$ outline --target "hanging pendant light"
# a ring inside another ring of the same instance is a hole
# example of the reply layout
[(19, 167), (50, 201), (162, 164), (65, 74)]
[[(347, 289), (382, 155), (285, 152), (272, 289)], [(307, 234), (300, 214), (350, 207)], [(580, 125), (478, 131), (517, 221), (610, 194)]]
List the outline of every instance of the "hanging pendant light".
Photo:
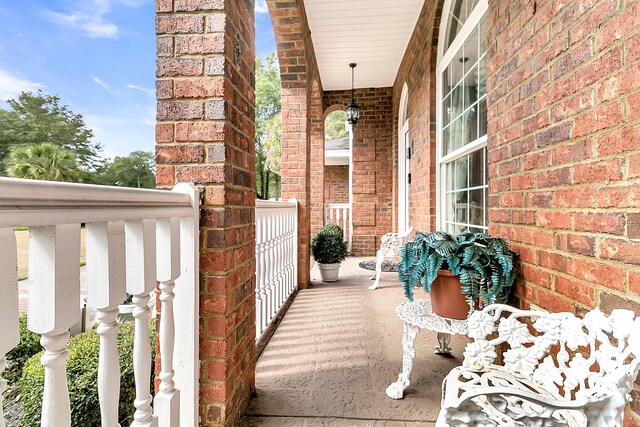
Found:
[(347, 106), (346, 110), (347, 122), (354, 128), (360, 117), (360, 107), (355, 101), (354, 90), (355, 92), (354, 81), (354, 70), (357, 65), (356, 63), (350, 63), (349, 66), (352, 70), (352, 90), (351, 103)]

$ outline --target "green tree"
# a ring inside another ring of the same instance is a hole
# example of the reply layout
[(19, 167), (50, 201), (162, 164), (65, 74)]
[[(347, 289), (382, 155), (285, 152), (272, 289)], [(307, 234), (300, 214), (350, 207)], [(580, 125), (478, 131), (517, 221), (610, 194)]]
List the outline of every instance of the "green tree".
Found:
[(51, 143), (37, 144), (19, 145), (13, 146), (6, 161), (7, 172), (10, 177), (41, 180), (73, 182), (81, 182), (83, 174), (79, 168), (74, 153), (66, 149)]
[(93, 180), (94, 183), (104, 185), (111, 185), (127, 187), (146, 188), (155, 188), (155, 175), (154, 171), (155, 165), (154, 157), (153, 153), (144, 151), (135, 151), (126, 156), (122, 157), (118, 156), (111, 161), (107, 160), (97, 171)]
[(279, 195), (278, 187), (280, 168), (280, 145), (281, 121), (280, 117), (281, 105), (281, 85), (280, 76), (276, 54), (270, 54), (263, 60), (256, 58), (256, 187), (257, 197), (263, 199)]
[(342, 138), (349, 136), (348, 130), (346, 126), (346, 111), (335, 111), (328, 115), (325, 121), (325, 140), (334, 140)]
[(263, 138), (263, 144), (265, 149), (266, 161), (266, 167), (271, 171), (279, 175), (281, 168), (281, 130), (282, 124), (281, 117), (281, 113), (279, 112), (269, 119), (265, 124), (265, 132)]
[(82, 116), (73, 112), (65, 105), (61, 105), (59, 97), (47, 94), (41, 91), (34, 92), (22, 92), (17, 99), (8, 100), (9, 110), (0, 110), (0, 162), (6, 158), (12, 146), (31, 144), (50, 143), (66, 149), (74, 153), (80, 167), (87, 172), (98, 166), (99, 153), (102, 148), (100, 144), (92, 142), (93, 131), (86, 126)]
[[(265, 186), (262, 193), (268, 195), (279, 196), (280, 192), (281, 153), (281, 129), (282, 125), (280, 112), (279, 112), (266, 121), (263, 137), (263, 146), (265, 158), (265, 178), (261, 181)], [(274, 191), (269, 191), (271, 187)], [(273, 182), (273, 187), (270, 186)]]

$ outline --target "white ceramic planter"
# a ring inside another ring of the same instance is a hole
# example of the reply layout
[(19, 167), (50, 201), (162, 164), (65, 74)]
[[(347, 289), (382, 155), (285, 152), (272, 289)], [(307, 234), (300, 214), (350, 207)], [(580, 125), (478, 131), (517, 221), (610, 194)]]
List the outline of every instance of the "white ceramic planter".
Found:
[(342, 263), (323, 264), (318, 262), (318, 267), (320, 271), (321, 278), (323, 282), (334, 282), (338, 281), (339, 274), (339, 270)]

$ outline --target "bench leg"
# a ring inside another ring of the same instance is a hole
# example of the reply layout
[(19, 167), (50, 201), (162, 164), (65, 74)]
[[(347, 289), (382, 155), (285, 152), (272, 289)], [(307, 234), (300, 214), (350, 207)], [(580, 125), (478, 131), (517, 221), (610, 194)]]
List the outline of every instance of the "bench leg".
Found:
[(440, 355), (451, 355), (451, 349), (449, 345), (451, 338), (451, 334), (438, 332), (437, 335), (438, 345), (433, 352)]
[(374, 277), (371, 278), (375, 280), (374, 284), (369, 287), (370, 290), (375, 290), (377, 287), (379, 283), (381, 276), (382, 268), (382, 264), (385, 258), (381, 250), (379, 250), (377, 255), (376, 266), (376, 273)]
[(402, 399), (404, 390), (410, 385), (410, 376), (413, 366), (413, 360), (415, 356), (414, 342), (419, 331), (418, 327), (405, 322), (403, 330), (403, 338), (402, 342), (403, 348), (403, 367), (402, 372), (399, 376), (397, 381), (391, 384), (386, 390), (386, 394), (393, 399)]

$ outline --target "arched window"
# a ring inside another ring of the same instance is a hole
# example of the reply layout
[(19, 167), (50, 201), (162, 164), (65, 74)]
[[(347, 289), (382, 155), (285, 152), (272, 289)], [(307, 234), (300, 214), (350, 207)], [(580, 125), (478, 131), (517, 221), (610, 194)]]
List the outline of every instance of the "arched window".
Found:
[(486, 13), (489, 6), (487, 0), (445, 0), (442, 22), (439, 39), (437, 74), (437, 143), (438, 165), (437, 171), (438, 191), (438, 228), (454, 234), (469, 230), (475, 232), (487, 231), (487, 169), (486, 154), (487, 132), (486, 81)]
[(401, 234), (409, 228), (409, 185), (410, 181), (409, 154), (408, 150), (410, 146), (409, 133), (409, 125), (408, 106), (409, 96), (407, 83), (405, 83), (401, 94), (398, 123), (398, 213), (398, 230)]

